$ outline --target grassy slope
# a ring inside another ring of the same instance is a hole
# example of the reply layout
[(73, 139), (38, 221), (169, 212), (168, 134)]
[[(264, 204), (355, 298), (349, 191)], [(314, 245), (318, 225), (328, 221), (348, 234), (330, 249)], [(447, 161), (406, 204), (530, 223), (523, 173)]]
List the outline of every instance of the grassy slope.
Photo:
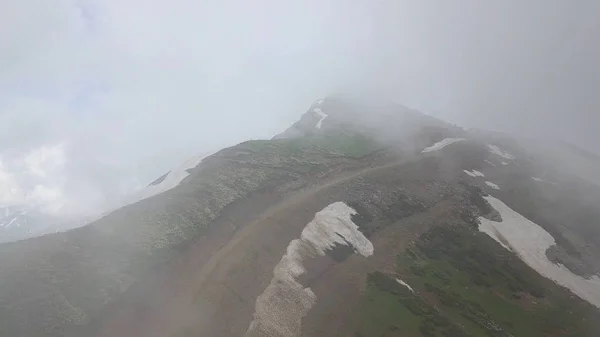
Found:
[(382, 145), (370, 137), (361, 133), (351, 132), (347, 133), (343, 132), (332, 133), (307, 136), (300, 139), (282, 139), (274, 141), (270, 140), (256, 140), (243, 143), (239, 147), (246, 147), (258, 150), (269, 148), (276, 151), (278, 155), (292, 156), (297, 155), (306, 154), (306, 152), (335, 154), (346, 157), (362, 157), (382, 147)]
[(137, 299), (138, 293), (129, 289), (156, 273), (172, 259), (183, 253), (193, 241), (204, 234), (206, 229), (226, 206), (255, 192), (285, 183), (307, 179), (311, 174), (328, 171), (329, 166), (351, 162), (379, 148), (379, 144), (361, 135), (333, 134), (271, 141), (249, 141), (224, 150), (204, 160), (200, 167), (193, 169), (185, 182), (174, 189), (120, 209), (90, 225), (64, 233), (59, 233), (15, 243), (0, 245), (0, 285), (0, 336), (46, 336), (85, 335), (77, 332), (93, 325), (112, 315), (115, 306), (133, 301), (128, 296)]
[[(387, 275), (377, 272), (369, 275), (367, 289), (360, 312), (361, 325), (355, 335), (360, 337), (389, 336), (597, 336), (600, 330), (599, 311), (562, 288), (540, 276), (486, 236), (466, 226), (450, 228), (438, 226), (423, 235), (397, 259), (397, 275)], [(415, 294), (395, 281), (394, 276), (403, 279), (415, 289)]]

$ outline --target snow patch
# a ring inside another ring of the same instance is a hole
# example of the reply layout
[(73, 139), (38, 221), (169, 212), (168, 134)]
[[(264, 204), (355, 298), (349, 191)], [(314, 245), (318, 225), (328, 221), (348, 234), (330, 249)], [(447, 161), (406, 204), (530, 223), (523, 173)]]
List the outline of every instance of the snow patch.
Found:
[[(600, 309), (600, 279), (597, 275), (587, 279), (574, 274), (561, 264), (555, 264), (550, 261), (545, 254), (547, 249), (556, 244), (554, 238), (541, 227), (510, 208), (500, 200), (490, 196), (483, 197), (495, 210), (499, 212), (503, 220), (500, 223), (480, 217), (479, 230), (487, 234), (495, 240), (501, 243), (503, 247), (516, 253), (523, 261), (540, 274), (569, 289), (575, 294)], [(503, 244), (501, 239), (508, 243)]]
[(490, 152), (495, 154), (505, 159), (511, 160), (515, 159), (515, 157), (509, 153), (502, 150), (497, 146), (495, 145), (487, 144), (488, 149)]
[(396, 282), (406, 287), (412, 292), (414, 293), (415, 292), (412, 287), (402, 280), (401, 280), (397, 278), (396, 277)]
[(466, 170), (463, 170), (465, 173), (472, 177), (483, 177), (485, 176), (482, 172), (475, 170), (470, 171)]
[(533, 180), (537, 182), (541, 182), (549, 184), (556, 186), (557, 184), (557, 183), (550, 181), (548, 181), (538, 177), (532, 177)]
[(174, 188), (182, 182), (189, 174), (188, 170), (194, 168), (199, 165), (206, 156), (198, 156), (191, 158), (178, 168), (170, 171), (160, 183), (154, 185), (150, 185), (138, 191), (128, 198), (124, 204), (120, 207), (135, 203), (139, 201), (165, 192)]
[(494, 167), (496, 167), (496, 165), (492, 163), (492, 162), (488, 160), (484, 160), (485, 162)]
[(274, 277), (269, 285), (256, 301), (254, 318), (245, 334), (246, 337), (262, 336), (283, 337), (301, 336), (301, 320), (316, 302), (316, 296), (309, 287), (305, 288), (295, 279), (306, 271), (302, 262), (307, 258), (319, 255), (323, 256), (327, 250), (333, 249), (336, 244), (352, 246), (356, 252), (364, 256), (369, 256), (373, 254), (373, 245), (359, 230), (357, 225), (353, 223), (351, 216), (358, 213), (341, 201), (329, 205), (315, 215), (314, 219), (306, 225), (301, 234), (300, 238), (291, 241), (284, 256), (274, 269)]
[(502, 164), (503, 165), (508, 165), (508, 163), (503, 161)]
[(500, 189), (498, 185), (494, 183), (489, 181), (485, 181), (485, 184), (490, 187), (494, 189), (498, 190)]
[(316, 108), (313, 110), (320, 118), (320, 119), (317, 123), (315, 127), (316, 128), (320, 129), (322, 125), (322, 122), (329, 116), (323, 112), (320, 108)]
[(457, 142), (465, 140), (465, 138), (448, 138), (436, 143), (429, 147), (425, 148), (422, 152), (423, 153), (431, 152), (440, 150), (447, 146)]
[(482, 232), (486, 234), (499, 243), (501, 246), (510, 251), (512, 251), (512, 250), (504, 241), (504, 239), (495, 227), (488, 222), (482, 222), (480, 217), (480, 224), (478, 228), (480, 232)]

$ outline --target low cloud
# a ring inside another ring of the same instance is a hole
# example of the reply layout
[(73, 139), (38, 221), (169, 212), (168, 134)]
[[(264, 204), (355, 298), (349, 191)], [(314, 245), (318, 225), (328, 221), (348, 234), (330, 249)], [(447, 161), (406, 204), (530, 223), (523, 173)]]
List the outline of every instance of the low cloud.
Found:
[(76, 213), (83, 211), (74, 204), (74, 200), (69, 200), (64, 192), (67, 180), (66, 172), (65, 143), (60, 143), (52, 146), (44, 146), (33, 149), (21, 157), (4, 157), (0, 163), (0, 201), (3, 206), (15, 206), (28, 205), (36, 207), (45, 212), (53, 214)]
[(57, 199), (64, 203), (62, 210), (96, 210), (108, 207), (110, 201), (143, 186), (190, 157), (249, 139), (269, 138), (287, 128), (316, 99), (342, 88), (368, 89), (461, 125), (556, 136), (590, 148), (600, 141), (594, 127), (600, 123), (600, 103), (594, 91), (600, 84), (597, 62), (599, 51), (598, 3), (589, 1), (506, 1), (494, 3), (466, 0), (443, 4), (438, 1), (350, 1), (343, 0), (282, 2), (272, 0), (176, 1), (164, 2), (100, 0), (10, 0), (0, 3), (0, 139), (0, 153), (3, 165), (0, 175), (1, 200)]

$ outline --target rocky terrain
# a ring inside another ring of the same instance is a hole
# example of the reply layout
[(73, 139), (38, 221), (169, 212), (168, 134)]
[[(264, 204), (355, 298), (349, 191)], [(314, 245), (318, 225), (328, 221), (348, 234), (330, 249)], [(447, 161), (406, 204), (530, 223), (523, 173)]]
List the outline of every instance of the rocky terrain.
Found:
[[(597, 336), (600, 331), (600, 279), (600, 188), (593, 172), (599, 172), (600, 159), (559, 143), (547, 144), (479, 130), (466, 130), (396, 104), (353, 100), (337, 96), (317, 101), (294, 125), (271, 140), (248, 141), (208, 156), (187, 170), (180, 183), (119, 209), (89, 225), (66, 232), (0, 245), (0, 336), (145, 336), (149, 337), (234, 336)], [(159, 185), (170, 178), (168, 174), (150, 185)]]

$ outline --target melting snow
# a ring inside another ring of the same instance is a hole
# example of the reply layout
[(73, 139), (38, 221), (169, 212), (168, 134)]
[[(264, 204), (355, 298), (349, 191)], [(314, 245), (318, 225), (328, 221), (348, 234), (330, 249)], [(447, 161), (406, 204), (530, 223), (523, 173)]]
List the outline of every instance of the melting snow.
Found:
[(123, 205), (131, 204), (150, 197), (167, 191), (175, 187), (181, 183), (181, 181), (189, 175), (188, 170), (194, 168), (200, 164), (200, 162), (207, 156), (199, 156), (191, 158), (178, 168), (171, 171), (167, 175), (159, 184), (147, 186), (132, 195)]
[(397, 278), (394, 280), (400, 284), (406, 287), (411, 291), (414, 293), (414, 291), (412, 287), (402, 280), (401, 280)]
[[(487, 146), (489, 151), (505, 159), (513, 160), (515, 157), (508, 153), (502, 150), (497, 146), (488, 144)], [(503, 163), (505, 166), (504, 162)]]
[(494, 183), (489, 181), (485, 181), (485, 184), (494, 189), (498, 190), (500, 189), (498, 185)]
[(441, 141), (436, 143), (433, 145), (422, 150), (422, 153), (424, 153), (436, 151), (440, 150), (447, 146), (457, 142), (465, 140), (465, 138), (446, 138)]
[(480, 224), (478, 228), (481, 232), (485, 233), (499, 243), (501, 246), (510, 251), (512, 251), (512, 249), (502, 240), (504, 239), (495, 227), (488, 222), (483, 222), (480, 217)]
[(358, 226), (352, 222), (351, 216), (358, 213), (343, 202), (336, 202), (326, 207), (315, 215), (314, 219), (306, 225), (299, 239), (292, 240), (288, 246), (286, 253), (274, 269), (274, 277), (269, 285), (256, 301), (254, 318), (245, 335), (246, 337), (257, 336), (288, 337), (301, 336), (301, 320), (315, 303), (317, 298), (310, 288), (305, 288), (295, 279), (305, 272), (302, 260), (317, 255), (322, 255), (337, 244), (346, 245), (351, 245), (355, 251), (364, 256), (369, 256), (373, 254), (373, 244), (358, 230)]
[(482, 172), (475, 170), (470, 171), (466, 170), (463, 170), (465, 173), (472, 177), (483, 177), (485, 176)]
[[(480, 223), (479, 230), (484, 232), (497, 241), (504, 247), (515, 252), (525, 263), (542, 275), (567, 288), (583, 299), (600, 308), (600, 279), (597, 275), (587, 279), (574, 274), (562, 265), (552, 263), (545, 254), (547, 249), (555, 244), (554, 238), (542, 228), (513, 210), (501, 201), (488, 195), (485, 199), (499, 212), (503, 220), (499, 223), (480, 217)], [(507, 246), (502, 241), (508, 242)]]
[(321, 128), (322, 124), (322, 122), (329, 116), (323, 112), (320, 108), (316, 108), (313, 110), (319, 117), (320, 115), (320, 119), (317, 123), (315, 127), (319, 129)]

